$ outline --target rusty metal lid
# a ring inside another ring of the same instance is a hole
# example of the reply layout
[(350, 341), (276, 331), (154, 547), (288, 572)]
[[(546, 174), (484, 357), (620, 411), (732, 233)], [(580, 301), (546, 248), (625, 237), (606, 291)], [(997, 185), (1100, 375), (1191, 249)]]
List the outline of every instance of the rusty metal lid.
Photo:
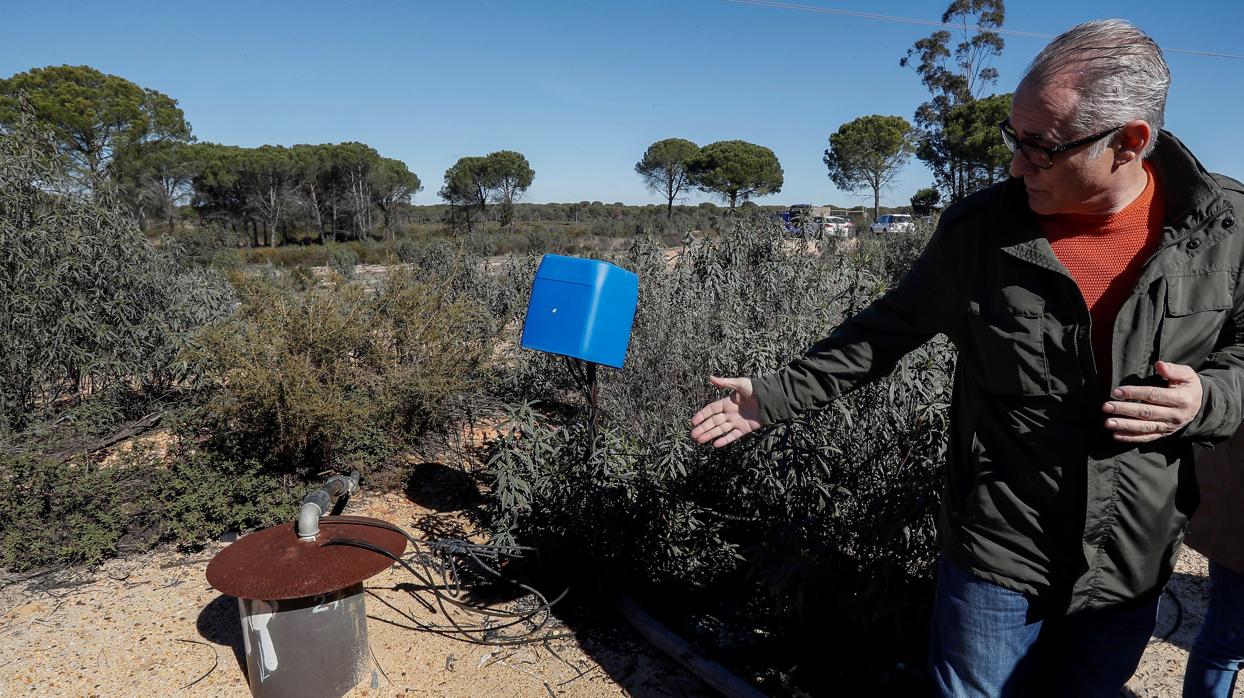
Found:
[(331, 540), (354, 540), (381, 548), (397, 557), (405, 551), (406, 537), (383, 520), (360, 517), (322, 517), (319, 536), (315, 541), (300, 541), (295, 533), (293, 522), (278, 525), (249, 534), (218, 553), (208, 565), (206, 574), (209, 584), (222, 593), (245, 599), (282, 600), (321, 595), (349, 587), (379, 573), (393, 564), (393, 559), (381, 553), (354, 545), (328, 544)]

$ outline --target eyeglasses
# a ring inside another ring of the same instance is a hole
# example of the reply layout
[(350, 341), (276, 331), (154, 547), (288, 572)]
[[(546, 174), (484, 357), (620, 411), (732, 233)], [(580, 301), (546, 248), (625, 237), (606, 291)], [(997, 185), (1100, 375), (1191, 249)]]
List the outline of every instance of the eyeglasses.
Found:
[(1097, 134), (1057, 146), (1049, 148), (1026, 142), (1021, 140), (1010, 124), (1009, 119), (1005, 119), (999, 125), (1003, 140), (1008, 149), (1013, 153), (1018, 149), (1029, 163), (1040, 169), (1049, 169), (1053, 166), (1054, 156), (1065, 151), (1097, 141), (1118, 131), (1122, 128), (1122, 124)]

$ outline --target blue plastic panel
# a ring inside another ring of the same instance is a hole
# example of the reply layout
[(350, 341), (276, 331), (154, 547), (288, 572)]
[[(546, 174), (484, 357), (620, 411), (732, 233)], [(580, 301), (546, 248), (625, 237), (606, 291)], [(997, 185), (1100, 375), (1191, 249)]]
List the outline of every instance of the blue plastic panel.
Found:
[(534, 281), (521, 344), (525, 348), (579, 358), (594, 363), (622, 369), (629, 343), (638, 297), (638, 278), (636, 274), (603, 261), (557, 255), (544, 255)]

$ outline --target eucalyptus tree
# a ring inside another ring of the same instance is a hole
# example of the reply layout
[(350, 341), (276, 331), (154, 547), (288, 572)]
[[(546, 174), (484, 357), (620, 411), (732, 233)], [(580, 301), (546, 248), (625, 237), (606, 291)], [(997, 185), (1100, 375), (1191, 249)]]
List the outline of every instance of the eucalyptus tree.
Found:
[(380, 155), (371, 147), (359, 142), (347, 142), (332, 146), (330, 158), (332, 167), (335, 173), (334, 182), (339, 188), (337, 193), (341, 198), (343, 211), (349, 216), (352, 236), (356, 239), (360, 239), (373, 228), (372, 211), (372, 173), (380, 161)]
[(1005, 43), (998, 31), (1005, 21), (1005, 0), (952, 0), (942, 16), (942, 23), (954, 26), (959, 40), (951, 47), (955, 37), (950, 30), (939, 30), (915, 42), (900, 61), (901, 66), (913, 68), (933, 97), (919, 106), (915, 114), (915, 122), (920, 134), (916, 156), (933, 170), (939, 186), (952, 202), (961, 199), (973, 190), (972, 167), (945, 137), (946, 120), (951, 110), (978, 98), (986, 87), (995, 84), (999, 75), (991, 60), (1002, 53)]
[(247, 205), (264, 225), (269, 245), (274, 248), (278, 245), (278, 237), (292, 207), (292, 196), (297, 184), (297, 170), (289, 150), (281, 146), (264, 145), (258, 148), (244, 150), (239, 162), (242, 181), (246, 193)]
[(317, 233), (317, 242), (323, 243), (327, 235), (333, 235), (334, 211), (330, 194), (332, 187), (331, 179), (332, 175), (328, 159), (328, 146), (321, 145), (299, 144), (290, 148), (290, 156), (295, 185), (296, 202)]
[(823, 161), (827, 167), (830, 179), (840, 188), (847, 191), (871, 190), (874, 204), (874, 219), (879, 216), (880, 192), (891, 184), (912, 156), (914, 150), (913, 129), (907, 120), (898, 116), (867, 115), (841, 125), (829, 138), (830, 148), (825, 151)]
[(762, 196), (780, 192), (785, 179), (778, 159), (771, 149), (739, 140), (713, 142), (705, 146), (687, 162), (688, 181), (705, 192), (719, 194), (732, 210), (740, 203), (756, 196)]
[(653, 143), (645, 152), (642, 158), (635, 166), (635, 170), (643, 179), (648, 189), (665, 197), (667, 204), (667, 219), (672, 218), (672, 204), (690, 185), (687, 170), (687, 162), (699, 152), (699, 148), (693, 141), (677, 138), (670, 138)]

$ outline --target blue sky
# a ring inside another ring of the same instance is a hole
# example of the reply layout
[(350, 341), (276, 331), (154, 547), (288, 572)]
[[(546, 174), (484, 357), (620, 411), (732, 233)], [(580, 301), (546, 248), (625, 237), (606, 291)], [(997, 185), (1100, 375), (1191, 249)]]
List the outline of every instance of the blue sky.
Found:
[[(407, 163), (425, 184), (415, 203), (434, 203), (445, 170), (460, 157), (510, 148), (525, 153), (537, 174), (526, 201), (655, 202), (632, 169), (649, 143), (678, 136), (702, 143), (740, 138), (773, 148), (785, 169), (785, 187), (760, 203), (858, 204), (866, 198), (837, 191), (820, 160), (829, 135), (847, 120), (874, 113), (908, 117), (927, 96), (914, 72), (897, 64), (908, 47), (933, 27), (708, 0), (552, 1), (330, 2), (0, 2), (0, 77), (45, 65), (86, 64), (177, 98), (199, 139), (248, 146), (358, 140)], [(1244, 1), (1134, 2), (1107, 0), (1008, 0), (1005, 29), (1054, 34), (1089, 18), (1122, 17), (1137, 23), (1165, 47), (1244, 54), (1237, 38), (1244, 23)], [(1244, 112), (1244, 61), (1167, 53), (1173, 76), (1166, 122), (1210, 168), (1244, 179), (1244, 141), (1233, 132)], [(805, 0), (801, 4), (931, 20), (939, 18), (948, 0)], [(998, 92), (1011, 91), (1024, 67), (1046, 40), (1010, 35), (1000, 60)], [(900, 205), (933, 177), (914, 159), (882, 202)]]

